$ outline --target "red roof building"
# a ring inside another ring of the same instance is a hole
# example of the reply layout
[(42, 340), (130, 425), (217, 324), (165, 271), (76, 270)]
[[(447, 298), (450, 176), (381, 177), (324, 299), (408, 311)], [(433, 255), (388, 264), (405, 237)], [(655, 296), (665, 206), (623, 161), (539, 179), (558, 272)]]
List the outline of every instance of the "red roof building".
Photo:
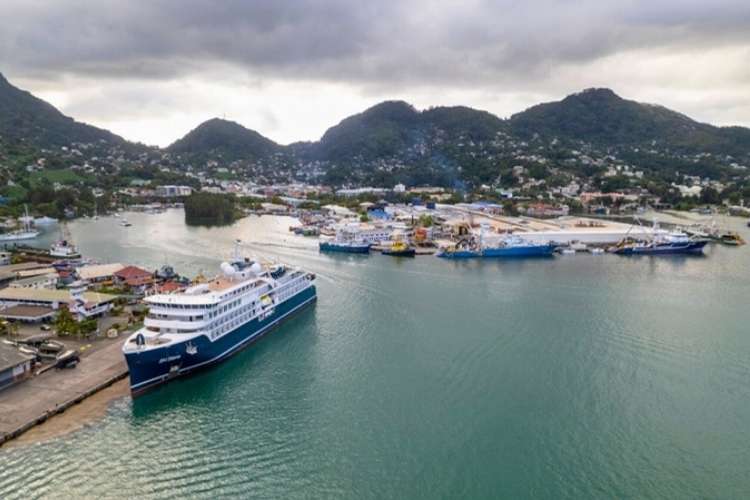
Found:
[(185, 288), (185, 286), (179, 283), (173, 281), (169, 281), (162, 284), (155, 285), (154, 290), (156, 293), (165, 294), (169, 294), (174, 293), (181, 290)]
[(114, 273), (115, 281), (121, 284), (125, 284), (130, 287), (139, 287), (153, 283), (153, 274), (150, 272), (135, 266), (128, 266)]

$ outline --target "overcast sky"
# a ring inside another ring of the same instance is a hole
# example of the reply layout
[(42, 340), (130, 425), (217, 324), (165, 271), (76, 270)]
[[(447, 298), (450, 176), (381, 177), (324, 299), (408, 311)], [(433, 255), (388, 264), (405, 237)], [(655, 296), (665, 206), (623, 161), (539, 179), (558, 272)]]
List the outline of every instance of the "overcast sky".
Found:
[(750, 0), (548, 0), (448, 1), (266, 0), (1, 0), (0, 5), (0, 70), (12, 83), (42, 97), (76, 119), (107, 128), (131, 140), (166, 146), (209, 117), (227, 117), (282, 143), (318, 139), (327, 127), (384, 99), (403, 99), (421, 108), (437, 105), (469, 105), (506, 117), (540, 101), (556, 100), (587, 87), (610, 87), (623, 97), (666, 105), (704, 122), (750, 125)]

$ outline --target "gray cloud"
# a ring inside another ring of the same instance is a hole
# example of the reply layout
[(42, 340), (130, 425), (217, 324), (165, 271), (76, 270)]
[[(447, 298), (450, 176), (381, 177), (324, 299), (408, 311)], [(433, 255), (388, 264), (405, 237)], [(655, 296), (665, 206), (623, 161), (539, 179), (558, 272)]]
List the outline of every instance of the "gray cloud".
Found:
[(703, 1), (687, 0), (604, 2), (600, 0), (478, 1), (461, 2), (393, 1), (359, 2), (342, 0), (242, 1), (159, 0), (150, 2), (77, 0), (44, 2), (21, 0), (4, 0), (0, 6), (0, 19), (13, 19), (0, 30), (0, 62), (15, 72), (48, 77), (63, 73), (101, 77), (162, 79), (209, 71), (217, 64), (231, 64), (244, 69), (250, 75), (375, 84), (391, 82), (409, 84), (483, 84), (541, 78), (557, 65), (586, 62), (625, 50), (675, 46), (684, 48), (746, 43), (750, 25), (750, 5), (745, 1)]
[(369, 0), (1, 0), (0, 5), (0, 71), (18, 85), (37, 93), (73, 116), (113, 130), (129, 138), (167, 144), (206, 118), (225, 115), (283, 142), (317, 138), (333, 123), (378, 101), (393, 98), (405, 99), (422, 107), (443, 104), (465, 104), (507, 116), (539, 101), (552, 100), (590, 86), (610, 86), (626, 97), (663, 104), (701, 120), (721, 124), (750, 124), (750, 3), (746, 0), (624, 0), (616, 2), (601, 0)]

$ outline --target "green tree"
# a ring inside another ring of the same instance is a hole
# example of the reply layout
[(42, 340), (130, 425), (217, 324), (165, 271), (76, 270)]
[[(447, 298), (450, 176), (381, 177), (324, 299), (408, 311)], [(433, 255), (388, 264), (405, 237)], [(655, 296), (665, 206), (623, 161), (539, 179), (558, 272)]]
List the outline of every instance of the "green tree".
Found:
[(422, 214), (419, 218), (418, 221), (418, 225), (422, 227), (431, 227), (434, 223), (432, 216), (426, 214)]
[(63, 306), (59, 310), (58, 314), (55, 321), (55, 326), (58, 336), (65, 336), (78, 334), (80, 330), (79, 325), (68, 308)]

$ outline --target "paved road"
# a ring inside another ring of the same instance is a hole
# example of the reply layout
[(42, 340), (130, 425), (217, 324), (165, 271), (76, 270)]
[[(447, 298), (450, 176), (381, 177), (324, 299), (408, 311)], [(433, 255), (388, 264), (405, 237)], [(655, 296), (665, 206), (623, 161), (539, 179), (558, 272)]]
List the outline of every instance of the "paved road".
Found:
[(125, 376), (128, 371), (120, 348), (126, 339), (120, 339), (107, 345), (95, 348), (84, 356), (76, 368), (60, 370), (53, 369), (0, 392), (0, 444), (12, 435), (40, 420), (67, 407), (105, 385)]

